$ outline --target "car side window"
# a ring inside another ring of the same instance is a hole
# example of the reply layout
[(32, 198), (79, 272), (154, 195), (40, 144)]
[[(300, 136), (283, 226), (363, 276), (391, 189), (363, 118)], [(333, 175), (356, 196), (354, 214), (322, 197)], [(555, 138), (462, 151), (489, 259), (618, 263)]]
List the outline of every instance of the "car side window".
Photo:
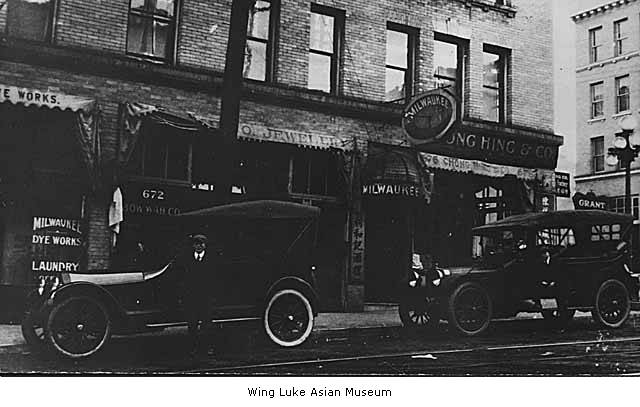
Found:
[(536, 246), (562, 247), (565, 248), (573, 246), (576, 244), (575, 234), (573, 228), (563, 227), (559, 227), (557, 228), (546, 228), (537, 231)]
[(617, 241), (621, 240), (621, 224), (602, 224), (600, 225), (593, 225), (591, 229), (591, 241), (595, 242), (602, 241)]

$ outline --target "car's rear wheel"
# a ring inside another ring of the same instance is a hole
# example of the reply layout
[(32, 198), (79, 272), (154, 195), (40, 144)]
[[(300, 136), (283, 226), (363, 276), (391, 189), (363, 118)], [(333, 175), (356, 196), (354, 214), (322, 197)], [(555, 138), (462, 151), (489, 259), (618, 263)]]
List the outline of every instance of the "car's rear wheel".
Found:
[(301, 292), (295, 289), (289, 288), (277, 291), (270, 297), (265, 310), (263, 320), (264, 327), (266, 334), (271, 341), (280, 346), (285, 347), (292, 347), (302, 344), (311, 334), (313, 327), (314, 318), (312, 306), (308, 298)]
[(592, 311), (592, 315), (595, 321), (601, 326), (605, 328), (619, 328), (625, 323), (629, 315), (631, 307), (629, 293), (627, 288), (621, 281), (614, 279), (610, 279), (603, 282), (597, 290), (594, 307)]
[(45, 346), (46, 334), (44, 324), (38, 316), (36, 311), (32, 309), (27, 309), (23, 316), (21, 323), (21, 329), (23, 337), (28, 346), (34, 351), (39, 352), (43, 350)]
[(103, 348), (109, 340), (112, 330), (112, 321), (105, 305), (97, 299), (87, 296), (72, 296), (61, 301), (52, 308), (47, 320), (46, 331), (48, 342), (57, 353), (63, 356), (71, 358), (85, 358), (93, 355)]
[(448, 305), (448, 319), (450, 324), (459, 332), (467, 336), (474, 336), (483, 332), (489, 325), (492, 314), (492, 304), (488, 293), (483, 287), (476, 283), (472, 282), (465, 282), (458, 286), (453, 292), (449, 298)]
[(412, 329), (423, 328), (431, 328), (436, 327), (440, 319), (440, 313), (436, 303), (432, 298), (423, 297), (418, 299), (412, 298), (402, 299), (398, 307), (399, 315), (404, 327)]

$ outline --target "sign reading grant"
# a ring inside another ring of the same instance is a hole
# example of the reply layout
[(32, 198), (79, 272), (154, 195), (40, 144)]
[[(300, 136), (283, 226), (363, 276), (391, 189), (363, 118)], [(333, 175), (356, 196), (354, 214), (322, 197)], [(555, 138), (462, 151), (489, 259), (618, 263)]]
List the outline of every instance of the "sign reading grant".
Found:
[(432, 91), (419, 95), (411, 100), (404, 110), (402, 120), (402, 126), (410, 141), (415, 145), (427, 143), (441, 138), (449, 129), (456, 119), (456, 102), (454, 97), (445, 89), (437, 89)]
[(33, 217), (31, 271), (39, 276), (57, 273), (73, 273), (80, 272), (80, 266), (85, 252), (84, 239), (80, 220), (49, 217)]

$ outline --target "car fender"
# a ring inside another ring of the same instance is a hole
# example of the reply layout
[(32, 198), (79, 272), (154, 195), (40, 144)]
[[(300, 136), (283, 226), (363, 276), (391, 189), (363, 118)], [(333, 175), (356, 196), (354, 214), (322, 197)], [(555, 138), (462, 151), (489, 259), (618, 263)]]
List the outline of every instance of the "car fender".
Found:
[(313, 311), (315, 317), (318, 312), (318, 304), (319, 298), (315, 289), (306, 281), (298, 277), (292, 276), (288, 276), (279, 279), (270, 286), (265, 297), (264, 304), (266, 304), (269, 299), (277, 290), (285, 288), (293, 288), (299, 290), (309, 297)]
[(46, 302), (47, 307), (51, 307), (63, 299), (73, 296), (85, 295), (90, 297), (97, 298), (103, 302), (116, 322), (121, 321), (126, 317), (126, 312), (111, 293), (102, 286), (88, 282), (76, 282), (63, 285), (50, 293)]

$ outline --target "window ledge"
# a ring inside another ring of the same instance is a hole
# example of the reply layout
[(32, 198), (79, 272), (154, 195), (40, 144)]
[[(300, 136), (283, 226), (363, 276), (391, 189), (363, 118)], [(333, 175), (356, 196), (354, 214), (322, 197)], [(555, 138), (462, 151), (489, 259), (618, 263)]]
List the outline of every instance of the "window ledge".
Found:
[(495, 0), (456, 0), (461, 3), (470, 8), (473, 7), (480, 8), (481, 10), (486, 12), (491, 11), (495, 11), (499, 12), (503, 14), (509, 18), (514, 18), (516, 14), (516, 8), (510, 5), (502, 4), (497, 4)]
[(640, 56), (640, 49), (626, 54), (595, 62), (594, 62), (582, 67), (576, 68), (576, 72), (581, 72), (603, 67), (609, 64), (614, 64), (620, 61), (627, 60)]
[(631, 115), (632, 113), (632, 111), (630, 110), (626, 110), (612, 115), (612, 118), (616, 119), (619, 118)]
[(590, 124), (601, 122), (603, 122), (607, 119), (603, 116), (601, 117), (599, 117), (591, 119), (588, 120), (587, 123)]

